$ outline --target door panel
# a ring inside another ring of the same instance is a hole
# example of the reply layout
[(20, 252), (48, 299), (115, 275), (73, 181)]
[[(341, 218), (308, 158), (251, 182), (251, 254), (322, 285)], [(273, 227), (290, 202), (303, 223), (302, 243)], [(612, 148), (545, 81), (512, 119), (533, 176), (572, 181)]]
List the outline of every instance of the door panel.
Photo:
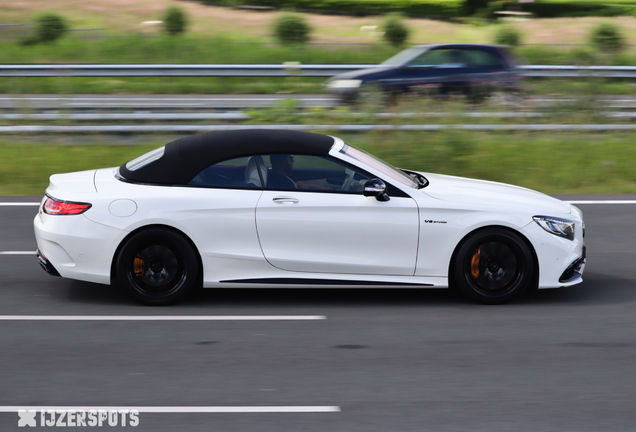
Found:
[(417, 253), (419, 230), (418, 207), (412, 198), (393, 198), (387, 202), (380, 202), (373, 198), (358, 194), (291, 191), (269, 191), (265, 190), (259, 201), (256, 212), (257, 230), (261, 246), (266, 259), (275, 267), (288, 271), (348, 274), (414, 275)]

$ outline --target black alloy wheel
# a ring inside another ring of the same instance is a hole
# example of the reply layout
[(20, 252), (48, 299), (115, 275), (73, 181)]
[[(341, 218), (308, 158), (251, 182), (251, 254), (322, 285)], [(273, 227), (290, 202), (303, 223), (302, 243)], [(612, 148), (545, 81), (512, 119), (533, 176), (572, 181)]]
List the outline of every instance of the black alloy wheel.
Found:
[(520, 235), (512, 231), (498, 228), (490, 228), (473, 233), (462, 243), (457, 252), (451, 268), (451, 279), (463, 294), (475, 301), (486, 304), (501, 304), (506, 303), (526, 291), (535, 279), (535, 266), (534, 257), (529, 247)]
[(199, 271), (199, 261), (197, 255), (189, 242), (179, 234), (168, 229), (158, 228), (150, 228), (134, 235), (127, 240), (122, 247), (117, 257), (116, 266), (117, 279), (124, 289), (137, 300), (148, 305), (166, 305), (174, 303), (190, 292), (197, 283)]

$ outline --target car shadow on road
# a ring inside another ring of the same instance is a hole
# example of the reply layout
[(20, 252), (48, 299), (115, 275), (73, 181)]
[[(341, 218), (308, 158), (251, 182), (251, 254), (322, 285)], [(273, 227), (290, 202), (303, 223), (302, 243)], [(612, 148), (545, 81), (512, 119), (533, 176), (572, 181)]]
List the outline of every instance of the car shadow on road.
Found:
[[(326, 289), (274, 288), (263, 289), (245, 288), (231, 289), (199, 289), (177, 304), (179, 308), (191, 309), (221, 307), (244, 307), (267, 306), (271, 307), (350, 306), (398, 306), (419, 307), (423, 306), (448, 307), (471, 305), (470, 301), (451, 290), (443, 289), (390, 289), (386, 288), (364, 289), (360, 288), (344, 289)], [(633, 301), (636, 297), (636, 281), (598, 273), (586, 273), (584, 283), (575, 286), (557, 289), (539, 290), (528, 293), (512, 303), (520, 305), (576, 305), (609, 304)], [(134, 306), (138, 304), (117, 286), (109, 286), (76, 281), (68, 281), (68, 299), (77, 303), (86, 303)]]
[(556, 289), (537, 290), (519, 299), (516, 303), (525, 304), (562, 304), (575, 305), (610, 304), (630, 302), (636, 299), (636, 280), (623, 278), (595, 272), (585, 272), (583, 283), (572, 286)]
[[(181, 308), (193, 308), (223, 306), (228, 307), (280, 306), (280, 307), (337, 305), (344, 306), (364, 305), (368, 306), (379, 305), (420, 305), (425, 304), (448, 305), (465, 304), (469, 302), (447, 289), (364, 289), (358, 288), (346, 289), (268, 288), (264, 289), (244, 288), (214, 288), (212, 289), (198, 289), (177, 304)], [(118, 286), (110, 286), (78, 281), (68, 281), (68, 299), (77, 303), (123, 305), (140, 305)]]

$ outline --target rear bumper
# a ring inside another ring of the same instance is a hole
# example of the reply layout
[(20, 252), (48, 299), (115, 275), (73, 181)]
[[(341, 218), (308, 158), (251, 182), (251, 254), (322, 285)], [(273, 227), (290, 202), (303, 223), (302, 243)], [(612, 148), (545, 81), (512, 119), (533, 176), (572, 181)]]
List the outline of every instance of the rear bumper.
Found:
[(36, 256), (40, 265), (43, 269), (45, 271), (50, 275), (59, 277), (60, 275), (59, 273), (48, 259), (41, 253), (39, 249), (36, 252)]
[(91, 221), (83, 215), (65, 216), (38, 214), (34, 220), (34, 231), (37, 244), (38, 260), (45, 271), (66, 278), (106, 284), (110, 284), (111, 274), (111, 265), (115, 250), (125, 233), (121, 230), (108, 227)]

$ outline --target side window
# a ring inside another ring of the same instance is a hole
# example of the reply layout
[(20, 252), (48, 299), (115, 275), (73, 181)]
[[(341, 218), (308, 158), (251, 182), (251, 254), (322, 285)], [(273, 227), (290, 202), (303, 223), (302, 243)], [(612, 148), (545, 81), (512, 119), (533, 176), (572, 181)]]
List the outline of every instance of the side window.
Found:
[(426, 52), (412, 60), (408, 66), (423, 67), (452, 68), (468, 67), (467, 66), (472, 63), (470, 53), (468, 50), (456, 49), (436, 49)]
[(408, 66), (413, 67), (437, 67), (445, 62), (445, 57), (444, 52), (448, 50), (435, 49), (435, 50), (428, 51), (413, 59), (408, 63)]
[(273, 154), (262, 156), (266, 169), (266, 189), (279, 190), (296, 190), (320, 192), (361, 193), (365, 182), (371, 178), (359, 170), (353, 169), (341, 162), (329, 157), (320, 156), (289, 154)]
[(502, 66), (502, 60), (492, 53), (486, 51), (474, 49), (475, 50), (465, 50), (466, 54), (469, 59), (471, 65), (478, 67), (485, 67)]
[(244, 157), (231, 159), (211, 165), (205, 168), (194, 177), (188, 184), (192, 186), (245, 189), (246, 188), (262, 188), (261, 179), (258, 172), (258, 166), (256, 162), (257, 157)]

